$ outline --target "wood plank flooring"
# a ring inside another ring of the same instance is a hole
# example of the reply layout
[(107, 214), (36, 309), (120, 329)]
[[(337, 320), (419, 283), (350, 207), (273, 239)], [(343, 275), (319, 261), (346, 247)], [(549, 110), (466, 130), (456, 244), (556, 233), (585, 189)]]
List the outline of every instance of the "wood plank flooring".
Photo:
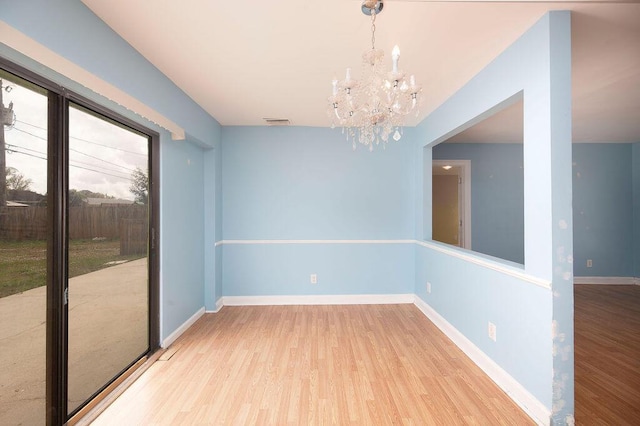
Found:
[(412, 304), (403, 305), (289, 306), (225, 307), (217, 314), (206, 314), (173, 345), (180, 348), (166, 361), (158, 361), (147, 371), (92, 424), (100, 425), (295, 424), (351, 424), (364, 425), (397, 424), (433, 425), (530, 425), (533, 421)]
[(640, 286), (586, 285), (577, 285), (574, 290), (575, 382), (575, 416), (577, 425), (640, 425)]

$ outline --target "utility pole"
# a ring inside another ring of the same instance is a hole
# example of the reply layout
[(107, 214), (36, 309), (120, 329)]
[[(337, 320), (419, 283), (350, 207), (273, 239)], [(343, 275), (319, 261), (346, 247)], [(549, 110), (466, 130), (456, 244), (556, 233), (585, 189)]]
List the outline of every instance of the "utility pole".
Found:
[(5, 126), (9, 126), (13, 125), (13, 120), (14, 116), (13, 111), (13, 103), (10, 103), (8, 108), (5, 108), (3, 101), (3, 94), (4, 90), (9, 91), (9, 86), (5, 87), (1, 78), (0, 81), (0, 159), (0, 207), (6, 206), (7, 202), (7, 197), (6, 190), (7, 192), (6, 175), (6, 159)]
[(0, 78), (0, 120), (1, 124), (0, 133), (0, 207), (6, 206), (6, 157), (5, 136), (4, 132), (5, 116), (5, 109), (3, 101), (3, 95), (4, 87)]

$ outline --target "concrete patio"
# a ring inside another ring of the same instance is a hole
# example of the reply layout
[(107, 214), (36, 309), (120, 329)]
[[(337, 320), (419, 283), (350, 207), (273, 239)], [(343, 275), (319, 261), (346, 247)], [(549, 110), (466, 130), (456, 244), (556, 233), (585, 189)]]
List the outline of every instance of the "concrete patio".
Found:
[[(143, 258), (73, 278), (69, 282), (69, 408), (75, 408), (147, 349), (148, 300), (147, 259)], [(0, 425), (39, 425), (45, 423), (45, 347), (46, 289), (44, 286), (0, 299), (0, 406)]]

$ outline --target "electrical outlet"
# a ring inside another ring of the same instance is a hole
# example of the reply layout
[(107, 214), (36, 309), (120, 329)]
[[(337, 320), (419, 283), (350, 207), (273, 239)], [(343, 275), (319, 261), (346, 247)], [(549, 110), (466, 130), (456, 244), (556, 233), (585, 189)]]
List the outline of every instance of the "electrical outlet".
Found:
[(428, 282), (426, 284), (426, 290), (429, 295), (431, 292), (431, 284), (432, 283)]
[(310, 276), (310, 280), (311, 284), (317, 284), (317, 274), (311, 274)]
[(491, 322), (489, 322), (488, 325), (488, 337), (495, 342), (497, 337), (497, 330), (496, 325)]
[(592, 267), (592, 263), (593, 265), (592, 259), (587, 259), (586, 264), (587, 267), (590, 268)]

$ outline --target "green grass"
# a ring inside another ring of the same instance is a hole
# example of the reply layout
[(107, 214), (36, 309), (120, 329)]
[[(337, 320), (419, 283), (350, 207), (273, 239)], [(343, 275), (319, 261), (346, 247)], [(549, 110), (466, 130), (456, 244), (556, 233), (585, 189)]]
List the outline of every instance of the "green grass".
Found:
[[(23, 292), (30, 289), (46, 285), (46, 241), (0, 241), (0, 298)], [(139, 259), (143, 256), (137, 255), (120, 256), (120, 240), (93, 241), (89, 240), (71, 240), (69, 248), (69, 274), (70, 278), (109, 267), (108, 262)]]

